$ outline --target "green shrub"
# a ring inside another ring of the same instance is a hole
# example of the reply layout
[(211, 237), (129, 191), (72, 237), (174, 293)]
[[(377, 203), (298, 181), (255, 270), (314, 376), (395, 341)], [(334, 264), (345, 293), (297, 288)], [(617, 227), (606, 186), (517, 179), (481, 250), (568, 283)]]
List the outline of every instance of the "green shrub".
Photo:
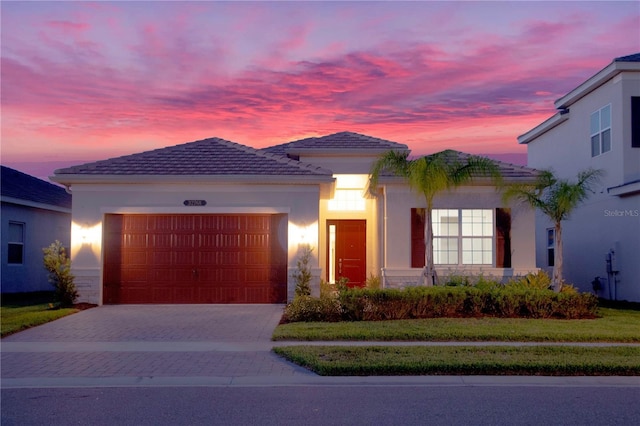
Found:
[(446, 317), (475, 317), (488, 316), (514, 318), (518, 317), (533, 318), (561, 318), (566, 319), (595, 318), (598, 301), (596, 297), (590, 294), (570, 293), (556, 293), (551, 290), (543, 290), (515, 285), (502, 287), (492, 286), (484, 288), (461, 286), (412, 287), (405, 289), (385, 289), (379, 290), (362, 288), (342, 289), (335, 298), (324, 297), (319, 299), (309, 298), (295, 301), (287, 307), (287, 321), (368, 321)]
[(298, 296), (285, 307), (283, 318), (284, 322), (313, 322), (317, 321), (324, 322), (336, 322), (341, 320), (341, 308), (338, 299), (333, 297), (326, 297), (316, 298), (308, 296)]
[(329, 283), (322, 279), (320, 281), (320, 297), (331, 297), (336, 295), (337, 293), (337, 289), (335, 285)]
[(74, 282), (74, 277), (71, 273), (71, 261), (67, 256), (65, 248), (60, 241), (57, 240), (47, 248), (43, 248), (44, 256), (44, 266), (49, 274), (49, 281), (55, 288), (55, 301), (62, 307), (70, 307), (76, 302), (78, 295)]
[(472, 285), (471, 279), (469, 276), (463, 275), (457, 275), (453, 274), (447, 276), (444, 285), (447, 286), (455, 287), (460, 286), (468, 286)]
[(381, 282), (380, 277), (376, 275), (370, 274), (366, 281), (365, 286), (370, 289), (381, 289)]
[(310, 246), (306, 245), (301, 248), (301, 254), (297, 262), (297, 270), (293, 273), (293, 277), (296, 283), (295, 292), (295, 296), (311, 296), (311, 288), (310, 286), (312, 275), (309, 263), (311, 259), (311, 254), (313, 250)]
[(530, 273), (524, 276), (509, 280), (506, 286), (511, 287), (517, 287), (527, 289), (536, 289), (543, 290), (550, 289), (552, 286), (551, 278), (549, 276), (544, 270), (540, 270), (536, 273)]

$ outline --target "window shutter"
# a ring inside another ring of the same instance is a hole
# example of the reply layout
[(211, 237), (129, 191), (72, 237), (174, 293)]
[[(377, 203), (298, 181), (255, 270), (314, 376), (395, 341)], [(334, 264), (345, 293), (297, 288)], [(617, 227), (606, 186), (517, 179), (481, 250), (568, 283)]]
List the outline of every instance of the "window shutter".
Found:
[(421, 268), (425, 266), (425, 240), (424, 236), (425, 228), (425, 209), (411, 208), (411, 268)]
[(640, 148), (640, 97), (631, 97), (631, 120), (632, 148)]

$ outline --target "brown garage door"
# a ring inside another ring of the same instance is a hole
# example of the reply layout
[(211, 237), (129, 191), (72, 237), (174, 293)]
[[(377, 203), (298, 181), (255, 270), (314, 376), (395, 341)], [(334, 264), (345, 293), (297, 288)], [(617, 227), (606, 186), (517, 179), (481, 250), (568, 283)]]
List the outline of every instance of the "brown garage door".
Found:
[(141, 214), (119, 215), (112, 214), (105, 217), (104, 286), (104, 303), (110, 304), (127, 303), (282, 303), (286, 301), (287, 257), (284, 245), (286, 241), (286, 215), (233, 215), (229, 214), (203, 215), (145, 215)]

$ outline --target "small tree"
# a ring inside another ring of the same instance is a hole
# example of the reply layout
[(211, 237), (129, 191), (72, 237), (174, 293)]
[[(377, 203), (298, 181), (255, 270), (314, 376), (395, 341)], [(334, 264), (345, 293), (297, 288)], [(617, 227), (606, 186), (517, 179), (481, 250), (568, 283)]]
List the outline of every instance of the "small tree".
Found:
[(309, 264), (311, 260), (311, 256), (313, 249), (308, 245), (301, 246), (301, 253), (299, 258), (297, 261), (297, 270), (293, 273), (293, 277), (296, 282), (295, 293), (295, 297), (306, 296), (311, 296), (311, 289), (310, 285), (312, 277), (311, 269)]
[(57, 240), (47, 248), (43, 248), (44, 256), (44, 267), (49, 273), (49, 281), (55, 288), (55, 295), (56, 301), (63, 307), (73, 306), (78, 296), (74, 281), (74, 277), (71, 273), (71, 261), (68, 257), (65, 249), (61, 242)]
[(425, 217), (425, 266), (423, 273), (428, 285), (439, 283), (435, 269), (433, 253), (433, 238), (432, 215), (434, 197), (441, 192), (457, 187), (470, 182), (479, 177), (490, 177), (497, 183), (501, 183), (501, 178), (499, 168), (495, 162), (484, 157), (462, 154), (452, 150), (447, 150), (434, 154), (413, 159), (408, 159), (408, 152), (399, 152), (391, 150), (383, 154), (373, 166), (370, 175), (369, 187), (371, 191), (375, 191), (379, 178), (384, 171), (404, 179), (411, 189), (423, 196), (426, 204)]
[(593, 185), (597, 184), (604, 171), (590, 168), (579, 173), (575, 183), (562, 179), (557, 178), (550, 170), (541, 171), (534, 184), (513, 185), (507, 188), (504, 194), (505, 200), (514, 199), (526, 202), (534, 208), (538, 209), (543, 213), (553, 222), (555, 230), (554, 263), (552, 286), (556, 292), (561, 291), (563, 283), (563, 264), (562, 221), (568, 219), (573, 210), (581, 203), (587, 199)]

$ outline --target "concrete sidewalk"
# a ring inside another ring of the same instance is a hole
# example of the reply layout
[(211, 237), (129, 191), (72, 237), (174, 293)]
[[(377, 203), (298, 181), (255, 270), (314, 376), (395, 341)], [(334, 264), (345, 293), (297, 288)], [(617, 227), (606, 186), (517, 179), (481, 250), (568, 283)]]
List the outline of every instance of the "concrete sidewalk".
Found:
[[(271, 342), (271, 336), (281, 317), (283, 305), (130, 305), (126, 306), (104, 306), (80, 312), (53, 322), (9, 336), (0, 342), (2, 388), (168, 386), (259, 386), (324, 385), (377, 385), (478, 386), (482, 385), (513, 386), (528, 384), (563, 386), (640, 386), (640, 378), (630, 377), (430, 376), (410, 377), (322, 377), (282, 359), (271, 352), (273, 346), (310, 345), (487, 345), (479, 342)], [(495, 345), (513, 345), (518, 343), (496, 341)]]

